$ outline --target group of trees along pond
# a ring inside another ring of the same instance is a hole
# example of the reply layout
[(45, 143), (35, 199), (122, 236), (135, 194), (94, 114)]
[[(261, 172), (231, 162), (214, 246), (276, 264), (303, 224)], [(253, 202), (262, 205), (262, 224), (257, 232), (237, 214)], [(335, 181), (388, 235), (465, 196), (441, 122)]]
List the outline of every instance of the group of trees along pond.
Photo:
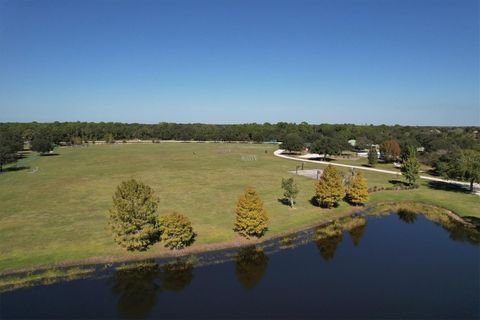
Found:
[[(109, 225), (115, 241), (129, 251), (145, 251), (157, 242), (161, 242), (167, 248), (174, 250), (182, 249), (192, 244), (195, 240), (196, 235), (189, 219), (185, 216), (176, 212), (160, 215), (158, 213), (159, 200), (152, 188), (137, 180), (133, 179), (122, 182), (117, 188), (113, 197), (113, 204), (109, 212)], [(330, 164), (316, 184), (315, 198), (319, 206), (329, 208), (337, 205), (343, 199), (355, 205), (363, 204), (368, 201), (368, 189), (366, 181), (361, 172), (354, 172), (344, 185), (340, 172)], [(262, 237), (268, 229), (269, 218), (262, 199), (254, 188), (248, 187), (238, 199), (235, 209), (235, 218), (233, 230), (245, 238)], [(284, 191), (284, 195), (292, 208), (299, 190), (293, 178), (283, 179), (281, 185)]]

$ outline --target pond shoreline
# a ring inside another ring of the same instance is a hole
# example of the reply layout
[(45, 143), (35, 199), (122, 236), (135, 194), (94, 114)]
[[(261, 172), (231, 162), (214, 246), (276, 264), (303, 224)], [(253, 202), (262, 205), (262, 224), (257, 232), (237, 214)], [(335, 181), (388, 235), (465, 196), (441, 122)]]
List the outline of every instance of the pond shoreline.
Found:
[(152, 259), (169, 259), (185, 257), (197, 254), (211, 253), (224, 250), (241, 248), (250, 246), (257, 245), (303, 231), (313, 228), (322, 226), (343, 218), (363, 213), (365, 216), (374, 215), (379, 215), (378, 213), (372, 214), (371, 212), (382, 208), (381, 212), (397, 210), (400, 208), (420, 212), (422, 208), (432, 209), (446, 215), (457, 222), (466, 225), (472, 225), (457, 214), (445, 208), (438, 206), (417, 201), (382, 201), (370, 205), (353, 207), (345, 213), (339, 214), (331, 218), (321, 220), (267, 236), (265, 236), (260, 239), (246, 239), (239, 236), (232, 240), (224, 242), (208, 244), (203, 244), (186, 248), (180, 251), (169, 251), (161, 254), (155, 253), (146, 254), (138, 257), (117, 256), (117, 257), (108, 256), (94, 257), (71, 261), (66, 261), (41, 265), (34, 267), (25, 268), (7, 269), (0, 272), (0, 276), (5, 276), (38, 272), (54, 269), (77, 267), (89, 267), (101, 265), (125, 264), (136, 263)]

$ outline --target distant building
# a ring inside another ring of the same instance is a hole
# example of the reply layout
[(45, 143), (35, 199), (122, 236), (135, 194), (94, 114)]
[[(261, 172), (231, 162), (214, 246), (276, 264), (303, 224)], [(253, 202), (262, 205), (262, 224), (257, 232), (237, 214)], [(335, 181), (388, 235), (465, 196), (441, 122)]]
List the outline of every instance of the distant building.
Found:
[(355, 147), (356, 145), (356, 140), (354, 139), (350, 139), (352, 140), (348, 140), (348, 142), (351, 146)]

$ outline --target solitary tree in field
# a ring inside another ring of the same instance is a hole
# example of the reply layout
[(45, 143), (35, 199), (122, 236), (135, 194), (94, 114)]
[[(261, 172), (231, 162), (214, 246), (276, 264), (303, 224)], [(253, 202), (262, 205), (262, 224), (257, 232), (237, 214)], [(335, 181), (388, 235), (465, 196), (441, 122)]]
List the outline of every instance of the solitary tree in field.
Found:
[(401, 170), (402, 173), (405, 178), (410, 185), (415, 185), (416, 181), (420, 178), (419, 177), (420, 164), (416, 156), (416, 150), (413, 146), (409, 146), (406, 153), (405, 159), (402, 165)]
[(383, 155), (384, 160), (388, 162), (390, 162), (396, 160), (400, 156), (401, 150), (399, 143), (395, 140), (386, 140), (381, 146), (381, 151)]
[(267, 231), (268, 216), (262, 201), (255, 190), (252, 188), (247, 188), (244, 193), (239, 199), (235, 210), (236, 216), (236, 220), (234, 226), (234, 230), (244, 237), (249, 238), (253, 236), (260, 237)]
[(185, 216), (178, 213), (174, 212), (163, 216), (160, 219), (160, 240), (163, 242), (164, 246), (170, 249), (182, 249), (187, 246), (193, 243), (195, 235), (193, 231), (192, 225), (189, 219)]
[(347, 197), (349, 202), (356, 205), (364, 204), (368, 201), (369, 197), (367, 182), (363, 175), (361, 171), (358, 171), (352, 178), (351, 184), (347, 191)]
[(282, 142), (281, 148), (291, 152), (298, 152), (302, 150), (304, 146), (304, 143), (301, 137), (296, 133), (290, 133), (285, 136)]
[(47, 153), (53, 150), (54, 149), (54, 145), (52, 140), (50, 136), (41, 134), (36, 134), (31, 142), (31, 150), (43, 154)]
[(344, 189), (342, 183), (342, 178), (340, 174), (336, 168), (332, 165), (328, 165), (323, 172), (322, 176), (321, 176), (316, 185), (316, 190), (315, 197), (320, 206), (329, 208), (338, 205), (339, 201), (343, 198), (345, 194)]
[(372, 147), (369, 149), (368, 156), (368, 162), (371, 167), (375, 167), (378, 162), (378, 154), (376, 148)]
[(159, 240), (159, 219), (156, 212), (159, 201), (151, 187), (135, 180), (131, 179), (123, 182), (118, 186), (113, 198), (113, 207), (109, 210), (110, 222), (110, 226), (116, 242), (128, 250), (144, 251)]
[(293, 177), (286, 179), (282, 178), (282, 187), (284, 191), (284, 197), (288, 199), (290, 205), (293, 209), (295, 202), (295, 200), (297, 196), (299, 191), (298, 186), (295, 182), (293, 178)]

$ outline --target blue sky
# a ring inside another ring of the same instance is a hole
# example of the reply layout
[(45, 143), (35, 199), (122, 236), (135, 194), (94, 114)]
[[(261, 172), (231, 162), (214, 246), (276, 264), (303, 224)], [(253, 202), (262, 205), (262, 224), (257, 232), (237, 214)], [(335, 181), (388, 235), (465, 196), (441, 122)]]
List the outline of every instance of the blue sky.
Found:
[(479, 86), (479, 2), (470, 0), (291, 0), (216, 0), (134, 1), (106, 0), (10, 1), (0, 0), (0, 121), (110, 121), (155, 123), (163, 121), (221, 123), (262, 122), (356, 123), (428, 125), (480, 125)]

